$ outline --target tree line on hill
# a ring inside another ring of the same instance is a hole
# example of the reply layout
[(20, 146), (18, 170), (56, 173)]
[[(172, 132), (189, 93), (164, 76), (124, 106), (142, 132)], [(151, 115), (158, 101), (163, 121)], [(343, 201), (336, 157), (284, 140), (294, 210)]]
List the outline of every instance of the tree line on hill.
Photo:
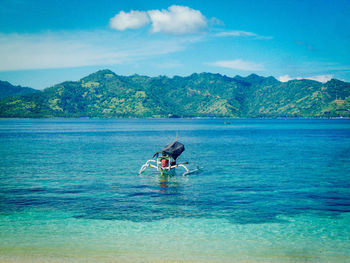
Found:
[(45, 118), (50, 117), (110, 117), (123, 118), (136, 117), (140, 118), (151, 117), (292, 117), (350, 117), (350, 83), (334, 79), (324, 83), (304, 79), (281, 82), (272, 77), (264, 77), (253, 74), (246, 77), (237, 76), (232, 78), (218, 74), (206, 73), (195, 74), (185, 77), (175, 76), (171, 78), (165, 76), (153, 77), (136, 75), (128, 76), (120, 76), (109, 70), (102, 70), (76, 81), (67, 81), (41, 91), (12, 85), (7, 82), (0, 81), (0, 117), (6, 118), (11, 117)]

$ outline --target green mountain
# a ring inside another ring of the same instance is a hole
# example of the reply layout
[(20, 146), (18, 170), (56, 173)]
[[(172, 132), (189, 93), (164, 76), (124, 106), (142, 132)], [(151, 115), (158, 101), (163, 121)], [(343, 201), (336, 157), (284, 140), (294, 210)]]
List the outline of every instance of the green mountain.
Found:
[(0, 100), (7, 97), (14, 96), (22, 95), (32, 93), (38, 92), (40, 91), (31, 88), (18, 86), (14, 86), (9, 83), (10, 82), (4, 81), (0, 81)]
[(165, 76), (151, 77), (137, 75), (127, 76), (119, 76), (109, 70), (101, 70), (86, 77), (76, 82), (65, 82), (46, 89), (41, 92), (6, 98), (0, 101), (0, 117), (174, 117), (178, 116), (183, 117), (350, 117), (350, 83), (348, 83), (333, 79), (325, 84), (310, 80), (295, 80), (283, 83), (272, 77), (263, 77), (253, 74), (247, 77), (236, 76), (232, 78), (218, 74), (207, 73), (193, 74), (187, 77), (176, 76), (169, 78)]

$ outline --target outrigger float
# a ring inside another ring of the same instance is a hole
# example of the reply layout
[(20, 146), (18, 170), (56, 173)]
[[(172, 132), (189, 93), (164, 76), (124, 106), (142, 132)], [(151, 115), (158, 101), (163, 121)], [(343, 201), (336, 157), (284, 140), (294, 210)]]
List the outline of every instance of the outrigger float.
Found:
[(158, 171), (163, 175), (173, 175), (175, 171), (175, 168), (182, 167), (186, 171), (181, 175), (185, 176), (189, 174), (193, 173), (199, 170), (199, 168), (195, 169), (196, 170), (191, 171), (184, 165), (189, 163), (187, 162), (176, 164), (176, 160), (182, 153), (185, 149), (184, 145), (177, 141), (168, 144), (161, 150), (157, 152), (153, 155), (153, 159), (148, 160), (140, 169), (139, 174), (141, 174), (149, 167), (154, 168)]

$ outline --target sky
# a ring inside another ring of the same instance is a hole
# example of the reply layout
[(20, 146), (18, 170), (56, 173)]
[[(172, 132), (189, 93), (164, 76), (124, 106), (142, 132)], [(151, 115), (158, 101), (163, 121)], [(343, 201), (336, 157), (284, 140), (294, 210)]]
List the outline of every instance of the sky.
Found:
[(0, 80), (8, 81), (15, 85), (27, 86), (38, 89), (43, 89), (67, 80), (75, 81), (101, 69), (109, 69), (120, 75), (131, 75), (135, 74), (153, 76), (165, 75), (171, 77), (175, 75), (186, 76), (196, 73), (207, 72), (218, 73), (232, 77), (237, 75), (246, 76), (253, 73), (263, 76), (273, 76), (281, 81), (304, 78), (325, 82), (333, 78), (350, 82), (350, 0), (250, 0), (184, 1), (150, 0), (146, 1), (92, 0), (0, 0)]

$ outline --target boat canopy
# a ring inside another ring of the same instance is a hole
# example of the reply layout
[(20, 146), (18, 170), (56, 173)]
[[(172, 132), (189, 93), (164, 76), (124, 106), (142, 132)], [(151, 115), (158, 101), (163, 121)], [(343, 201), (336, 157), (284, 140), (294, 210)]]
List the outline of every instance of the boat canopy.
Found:
[(174, 159), (175, 160), (180, 156), (185, 149), (184, 145), (181, 143), (177, 141), (173, 141), (175, 142), (172, 142), (167, 145), (161, 150), (155, 153), (153, 156), (154, 158), (157, 154), (158, 156), (161, 152), (162, 155), (168, 155)]

